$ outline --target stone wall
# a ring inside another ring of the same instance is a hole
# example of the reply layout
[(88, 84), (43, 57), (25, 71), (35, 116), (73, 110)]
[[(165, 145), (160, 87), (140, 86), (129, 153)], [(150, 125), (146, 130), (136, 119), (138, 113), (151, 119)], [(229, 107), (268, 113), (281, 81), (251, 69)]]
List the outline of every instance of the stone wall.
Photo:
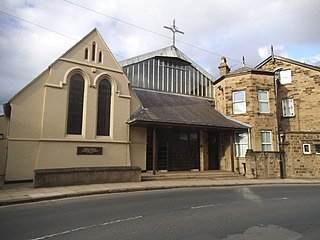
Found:
[[(320, 178), (320, 154), (316, 153), (315, 145), (318, 144), (320, 145), (320, 132), (288, 132), (285, 136), (284, 150), (286, 154), (285, 156), (286, 166), (286, 174), (288, 178)], [(303, 151), (303, 144), (310, 144), (311, 153), (306, 155)]]
[[(276, 107), (276, 103), (274, 87), (274, 75), (269, 72), (255, 72), (247, 71), (247, 72), (236, 74), (229, 74), (215, 84), (215, 90), (215, 105), (217, 110), (232, 118), (252, 126), (251, 131), (251, 148), (255, 151), (261, 151), (261, 131), (272, 131), (272, 150), (277, 150), (276, 128), (277, 124)], [(245, 91), (246, 99), (246, 113), (240, 114), (234, 114), (233, 109), (233, 91)], [(269, 113), (259, 113), (258, 93), (260, 90), (264, 91), (268, 91), (269, 101)]]
[[(320, 119), (317, 113), (320, 113), (320, 72), (314, 69), (306, 67), (301, 64), (295, 64), (292, 62), (279, 59), (275, 59), (275, 62), (270, 61), (261, 67), (260, 69), (272, 71), (280, 66), (284, 70), (291, 70), (292, 79), (292, 83), (281, 85), (279, 87), (279, 112), (281, 116), (280, 123), (282, 131), (320, 131)], [(284, 99), (294, 99), (294, 104), (295, 116), (291, 117), (282, 117), (281, 101)]]
[(247, 151), (246, 158), (246, 177), (249, 178), (270, 179), (276, 178), (280, 178), (280, 153), (278, 152), (268, 152), (254, 151), (250, 149)]
[(129, 167), (123, 166), (125, 167), (119, 166), (121, 167), (101, 167), (79, 168), (73, 168), (51, 169), (38, 169), (34, 170), (34, 187), (50, 187), (61, 186), (76, 185), (91, 184), (108, 183), (131, 182), (141, 182), (141, 168), (137, 167), (127, 166)]

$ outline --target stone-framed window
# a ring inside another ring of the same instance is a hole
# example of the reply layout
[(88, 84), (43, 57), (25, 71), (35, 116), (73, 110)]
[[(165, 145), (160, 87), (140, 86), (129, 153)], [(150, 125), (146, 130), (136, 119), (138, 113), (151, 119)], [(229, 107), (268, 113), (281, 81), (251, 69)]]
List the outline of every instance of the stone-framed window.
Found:
[(103, 54), (101, 50), (99, 53), (99, 61), (98, 59), (99, 63), (101, 63), (103, 62)]
[(245, 157), (246, 151), (247, 153), (248, 145), (248, 133), (236, 133), (235, 136), (235, 141), (236, 153), (236, 157)]
[(96, 42), (93, 42), (92, 45), (92, 61), (94, 62), (95, 61), (96, 51)]
[(270, 113), (269, 104), (269, 93), (270, 92), (266, 91), (259, 90), (258, 93), (259, 113)]
[(89, 58), (89, 52), (88, 48), (85, 48), (84, 57), (85, 60), (88, 60)]
[(282, 102), (282, 109), (283, 117), (293, 117), (295, 116), (294, 105), (294, 99), (283, 99)]
[(311, 154), (311, 145), (309, 144), (303, 144), (302, 148), (303, 146), (303, 154)]
[(262, 151), (272, 151), (272, 132), (270, 131), (261, 131), (261, 143)]
[(318, 144), (315, 144), (315, 150), (316, 154), (319, 154), (320, 156), (320, 143), (316, 143)]
[(246, 113), (246, 96), (245, 91), (237, 91), (232, 93), (233, 99), (233, 113), (236, 114), (242, 114)]
[(68, 111), (67, 130), (67, 134), (80, 135), (82, 134), (83, 111), (84, 89), (84, 80), (81, 74), (77, 73), (70, 77), (69, 92)]
[(111, 99), (111, 85), (108, 79), (105, 78), (100, 81), (98, 87), (98, 102), (97, 123), (97, 136), (109, 136), (110, 134), (110, 119)]

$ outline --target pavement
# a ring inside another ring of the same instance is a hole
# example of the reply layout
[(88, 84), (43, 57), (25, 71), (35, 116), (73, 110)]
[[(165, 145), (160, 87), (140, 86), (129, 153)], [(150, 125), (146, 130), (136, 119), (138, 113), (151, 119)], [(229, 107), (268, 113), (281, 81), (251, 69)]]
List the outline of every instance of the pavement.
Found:
[(91, 195), (126, 192), (141, 191), (155, 190), (179, 188), (210, 187), (244, 186), (249, 185), (259, 185), (282, 184), (320, 184), (320, 179), (208, 179), (204, 178), (196, 179), (181, 179), (153, 180), (137, 182), (115, 183), (94, 184), (86, 185), (56, 187), (44, 188), (34, 188), (32, 182), (24, 183), (13, 183), (0, 185), (0, 206), (34, 202), (48, 200), (82, 196)]

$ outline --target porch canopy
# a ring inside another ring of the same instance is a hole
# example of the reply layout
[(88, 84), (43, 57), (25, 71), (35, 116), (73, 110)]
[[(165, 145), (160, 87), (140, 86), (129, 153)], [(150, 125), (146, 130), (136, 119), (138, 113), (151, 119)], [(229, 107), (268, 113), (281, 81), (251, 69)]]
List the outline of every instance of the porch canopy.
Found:
[[(250, 126), (234, 120), (225, 116), (213, 108), (213, 99), (180, 94), (163, 92), (141, 89), (133, 89), (141, 104), (139, 109), (131, 115), (131, 118), (128, 123), (132, 126), (143, 127), (147, 128), (146, 170), (153, 170), (154, 173), (159, 170), (180, 171), (200, 170), (200, 171), (220, 169), (219, 150), (219, 133), (246, 132)], [(208, 154), (204, 153), (208, 150)]]
[(215, 110), (213, 105), (214, 101), (213, 99), (163, 92), (141, 89), (133, 89), (141, 103), (141, 107), (136, 112), (132, 114), (128, 124), (142, 126), (151, 125), (164, 125), (168, 126), (176, 125), (182, 127), (211, 128), (239, 131), (244, 131), (250, 127), (250, 126), (230, 118)]

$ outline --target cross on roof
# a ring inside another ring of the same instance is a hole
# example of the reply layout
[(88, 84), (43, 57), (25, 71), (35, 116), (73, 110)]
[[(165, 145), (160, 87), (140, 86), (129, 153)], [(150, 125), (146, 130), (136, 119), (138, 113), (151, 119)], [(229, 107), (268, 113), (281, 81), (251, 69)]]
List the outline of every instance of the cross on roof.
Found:
[(173, 19), (173, 26), (169, 27), (168, 26), (164, 26), (164, 28), (171, 30), (173, 34), (173, 47), (175, 47), (175, 34), (176, 32), (182, 34), (184, 34), (184, 32), (178, 30), (177, 26), (175, 24), (175, 19)]

